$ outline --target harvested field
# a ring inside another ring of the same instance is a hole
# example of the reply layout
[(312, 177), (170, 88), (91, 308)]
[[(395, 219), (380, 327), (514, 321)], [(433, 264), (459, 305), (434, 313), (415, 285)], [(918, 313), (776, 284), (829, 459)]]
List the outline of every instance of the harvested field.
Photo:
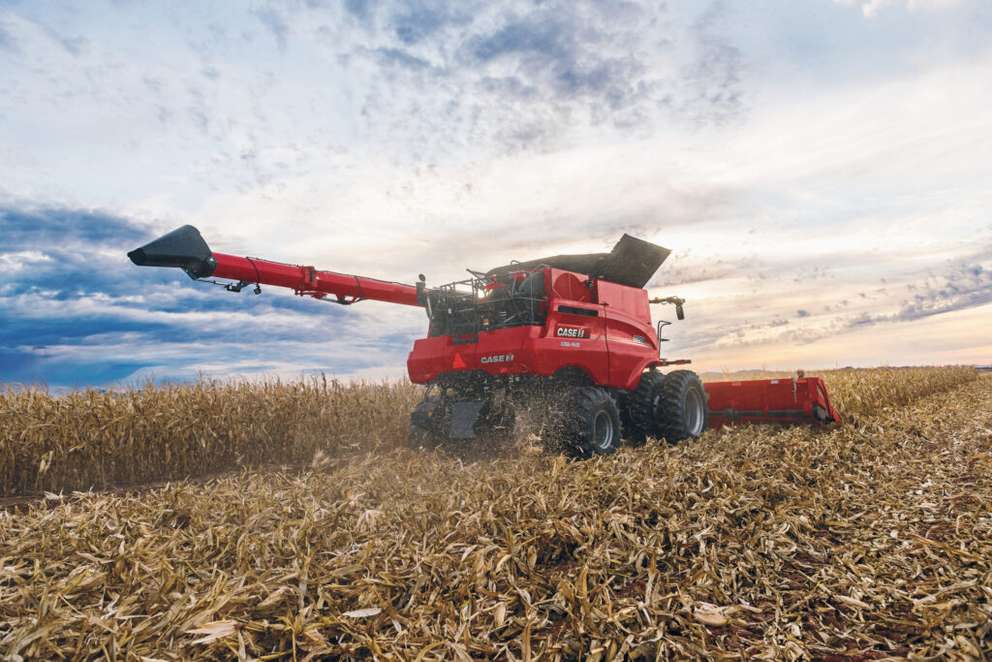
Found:
[[(584, 463), (535, 453), (467, 464), (446, 456), (387, 449), (356, 457), (334, 456), (307, 472), (246, 472), (200, 485), (181, 483), (139, 494), (54, 496), (18, 512), (0, 512), (0, 654), (37, 658), (148, 657), (167, 659), (214, 657), (282, 659), (334, 656), (392, 659), (592, 659), (682, 657), (858, 660), (913, 656), (976, 659), (992, 652), (992, 380), (934, 372), (891, 375), (861, 371), (840, 380), (828, 374), (834, 398), (855, 423), (833, 430), (746, 428), (710, 434), (676, 447), (653, 444)], [(911, 374), (929, 381), (912, 386)]]
[[(348, 385), (320, 379), (296, 384), (200, 384), (113, 392), (81, 391), (58, 398), (38, 390), (0, 392), (0, 497), (70, 490), (101, 489), (198, 476), (245, 466), (309, 463), (317, 452), (330, 457), (393, 449), (405, 446), (410, 412), (423, 393), (410, 383)], [(975, 369), (948, 367), (826, 371), (822, 373), (841, 414), (853, 420), (886, 407), (899, 407), (921, 396), (947, 389), (977, 377)]]

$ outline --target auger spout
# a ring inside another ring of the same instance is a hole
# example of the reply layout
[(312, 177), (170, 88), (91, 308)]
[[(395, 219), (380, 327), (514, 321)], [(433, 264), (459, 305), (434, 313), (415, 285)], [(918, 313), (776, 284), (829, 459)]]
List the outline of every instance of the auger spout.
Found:
[(237, 256), (212, 251), (197, 229), (190, 225), (185, 225), (128, 253), (128, 257), (138, 266), (149, 266), (182, 268), (193, 280), (213, 277), (237, 281), (227, 287), (232, 291), (238, 291), (247, 285), (267, 285), (292, 289), (297, 295), (323, 299), (334, 296), (328, 300), (347, 305), (362, 300), (375, 300), (411, 306), (423, 306), (418, 286), (385, 281), (372, 278), (315, 269), (311, 266), (290, 265), (258, 258)]
[(208, 246), (196, 228), (190, 225), (184, 225), (132, 251), (127, 254), (133, 263), (139, 266), (174, 267), (183, 269), (192, 279), (204, 278), (213, 275), (216, 268), (216, 263)]

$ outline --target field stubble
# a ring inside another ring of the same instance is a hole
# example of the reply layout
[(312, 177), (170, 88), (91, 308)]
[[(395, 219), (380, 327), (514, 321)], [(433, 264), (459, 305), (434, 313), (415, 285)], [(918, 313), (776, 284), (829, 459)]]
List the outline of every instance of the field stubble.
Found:
[(448, 456), (387, 449), (350, 459), (334, 458), (309, 472), (246, 472), (200, 485), (181, 483), (141, 494), (53, 496), (20, 512), (0, 512), (0, 652), (28, 657), (143, 655), (157, 658), (367, 656), (396, 659), (633, 658), (680, 656), (854, 660), (913, 655), (974, 659), (992, 648), (992, 380), (938, 373), (881, 373), (849, 375), (830, 384), (845, 413), (858, 423), (827, 432), (742, 427), (673, 447), (657, 444), (584, 463), (539, 453), (466, 464)]

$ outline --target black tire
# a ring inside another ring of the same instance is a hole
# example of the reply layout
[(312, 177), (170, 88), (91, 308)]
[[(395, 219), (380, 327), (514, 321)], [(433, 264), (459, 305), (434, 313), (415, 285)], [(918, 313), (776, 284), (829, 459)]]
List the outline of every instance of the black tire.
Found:
[(562, 450), (571, 456), (583, 458), (612, 454), (619, 448), (621, 436), (621, 424), (618, 407), (608, 392), (604, 388), (593, 386), (578, 386), (567, 389), (563, 418), (560, 423)]
[(411, 421), (408, 436), (408, 447), (415, 450), (439, 448), (444, 443), (445, 439), (434, 431), (436, 424), (434, 417), (443, 414), (443, 404), (439, 398), (429, 397), (419, 403), (410, 416)]
[(671, 444), (690, 438), (698, 437), (705, 431), (708, 421), (708, 410), (705, 390), (699, 377), (693, 371), (679, 370), (666, 374), (661, 386), (662, 399), (657, 410), (657, 434)]
[(411, 423), (408, 435), (408, 447), (413, 450), (432, 450), (443, 446), (444, 440), (431, 432)]
[(516, 413), (513, 407), (505, 401), (499, 404), (490, 401), (485, 408), (481, 417), (482, 425), (480, 431), (480, 435), (488, 444), (504, 445), (512, 442), (516, 431)]
[(636, 389), (628, 394), (625, 400), (624, 414), (625, 422), (624, 432), (628, 440), (635, 445), (641, 445), (646, 442), (647, 438), (659, 436), (657, 420), (657, 412), (660, 404), (664, 397), (662, 386), (665, 378), (662, 373), (653, 370), (643, 373)]

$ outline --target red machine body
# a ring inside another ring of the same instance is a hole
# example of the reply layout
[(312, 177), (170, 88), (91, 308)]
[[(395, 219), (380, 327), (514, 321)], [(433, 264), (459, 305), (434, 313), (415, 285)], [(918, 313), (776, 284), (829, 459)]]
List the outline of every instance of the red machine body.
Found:
[(527, 273), (543, 278), (546, 298), (538, 303), (543, 323), (488, 329), (484, 327), (465, 339), (456, 335), (440, 334), (416, 340), (408, 359), (408, 372), (412, 382), (426, 384), (447, 373), (462, 371), (480, 371), (495, 376), (523, 375), (552, 376), (566, 369), (581, 372), (596, 384), (626, 390), (635, 388), (642, 372), (650, 367), (666, 365), (659, 355), (659, 343), (652, 326), (647, 294), (644, 290), (599, 280), (592, 281), (585, 275), (550, 267)]

